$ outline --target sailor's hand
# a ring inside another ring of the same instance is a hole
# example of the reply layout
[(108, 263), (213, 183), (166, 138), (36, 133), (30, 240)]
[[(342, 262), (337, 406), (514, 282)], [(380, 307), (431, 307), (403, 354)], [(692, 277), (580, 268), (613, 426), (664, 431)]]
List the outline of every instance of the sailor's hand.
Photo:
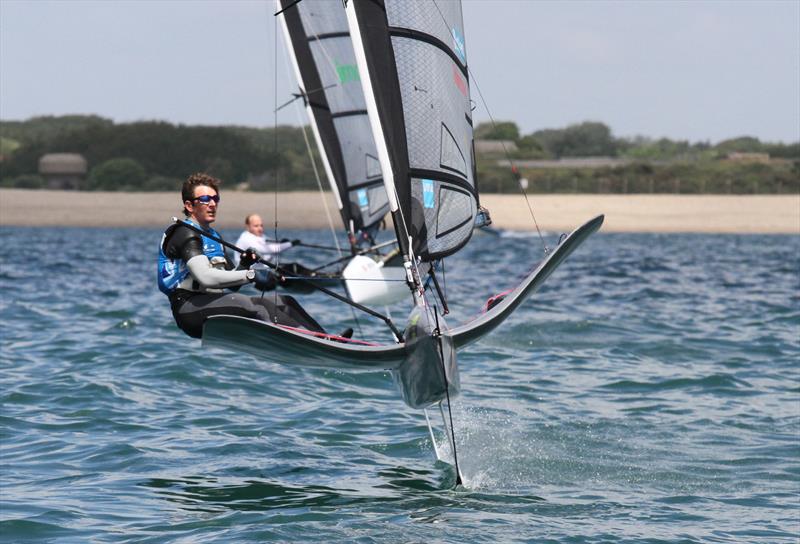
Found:
[(298, 245), (302, 243), (300, 239), (295, 239), (291, 240), (287, 238), (284, 238), (278, 241), (281, 243), (290, 243), (292, 247)]
[(276, 282), (275, 277), (271, 270), (265, 267), (258, 267), (254, 266), (250, 270), (254, 272), (252, 281), (257, 290), (263, 291), (275, 290)]
[(259, 261), (260, 257), (256, 250), (254, 248), (250, 247), (242, 253), (240, 260), (240, 265), (239, 265), (241, 269), (246, 269), (250, 268), (253, 264)]

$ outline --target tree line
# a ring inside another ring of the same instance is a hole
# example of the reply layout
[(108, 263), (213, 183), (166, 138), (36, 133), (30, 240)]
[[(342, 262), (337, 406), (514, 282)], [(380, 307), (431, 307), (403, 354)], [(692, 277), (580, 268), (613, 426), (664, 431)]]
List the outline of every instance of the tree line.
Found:
[[(562, 129), (545, 129), (522, 135), (513, 121), (479, 125), (475, 130), (476, 138), (513, 142), (512, 150), (505, 153), (477, 154), (478, 178), (482, 192), (519, 192), (519, 177), (528, 181), (528, 191), (544, 193), (699, 193), (745, 194), (764, 193), (773, 194), (800, 193), (800, 143), (770, 143), (748, 136), (727, 139), (716, 144), (644, 137), (616, 138), (607, 125), (597, 122), (585, 122), (568, 126)], [(604, 157), (614, 159), (611, 164), (592, 167), (578, 167), (568, 159), (578, 157)], [(564, 167), (544, 168), (541, 164), (525, 165), (529, 160), (562, 161)], [(512, 173), (509, 164), (519, 163), (518, 173)]]
[[(117, 124), (99, 116), (51, 116), (0, 122), (0, 186), (40, 188), (47, 184), (38, 172), (38, 159), (48, 153), (79, 153), (87, 159), (89, 170), (81, 188), (86, 190), (175, 191), (190, 172), (205, 171), (220, 178), (229, 186), (254, 190), (295, 190), (316, 188), (316, 181), (301, 127), (253, 128), (233, 126), (187, 126), (154, 121)], [(516, 123), (504, 121), (493, 124), (483, 123), (475, 127), (475, 139), (509, 141), (508, 153), (489, 151), (477, 153), (478, 179), (482, 192), (517, 192), (520, 175), (526, 178), (533, 192), (621, 192), (800, 193), (800, 143), (765, 143), (753, 137), (732, 138), (716, 144), (641, 137), (617, 138), (605, 123), (586, 122), (557, 129), (545, 129), (522, 135)], [(526, 166), (523, 162), (600, 156), (620, 159), (611, 166), (544, 168), (536, 164)], [(522, 164), (517, 174), (511, 173), (508, 160)], [(731, 159), (733, 153), (741, 154), (735, 161)], [(318, 160), (315, 148), (311, 154)]]
[(698, 142), (692, 143), (687, 140), (654, 139), (643, 136), (628, 138), (616, 138), (609, 127), (601, 122), (586, 122), (570, 125), (564, 128), (539, 130), (522, 136), (517, 125), (509, 120), (496, 123), (481, 123), (475, 129), (475, 139), (502, 140), (513, 142), (517, 149), (513, 154), (515, 158), (544, 159), (557, 159), (567, 157), (582, 157), (599, 156), (657, 160), (726, 158), (730, 153), (765, 153), (774, 158), (800, 159), (800, 142), (788, 143), (765, 143), (754, 137), (746, 136), (728, 139), (713, 145), (709, 142)]
[(189, 173), (206, 171), (233, 186), (244, 183), (252, 190), (272, 190), (276, 179), (282, 184), (278, 189), (307, 188), (316, 185), (300, 127), (280, 126), (275, 129), (253, 129), (244, 127), (175, 125), (164, 122), (142, 122), (117, 124), (97, 116), (36, 117), (24, 122), (0, 122), (0, 136), (2, 159), (0, 163), (0, 183), (5, 186), (43, 186), (45, 182), (38, 174), (38, 160), (47, 153), (79, 153), (88, 161), (89, 171), (82, 189), (140, 191), (176, 190)]

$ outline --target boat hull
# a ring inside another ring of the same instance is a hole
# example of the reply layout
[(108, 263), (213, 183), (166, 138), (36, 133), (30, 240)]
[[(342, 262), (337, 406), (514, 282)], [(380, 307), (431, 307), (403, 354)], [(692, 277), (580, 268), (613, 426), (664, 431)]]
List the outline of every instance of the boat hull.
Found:
[(563, 261), (603, 224), (603, 216), (598, 216), (575, 230), (547, 255), (542, 261), (518, 286), (502, 296), (497, 296), (477, 317), (462, 325), (447, 329), (440, 317), (438, 324), (441, 336), (435, 335), (436, 321), (432, 312), (416, 307), (412, 312), (404, 337), (405, 342), (393, 344), (370, 344), (273, 324), (267, 322), (235, 316), (222, 315), (209, 318), (203, 326), (203, 344), (251, 354), (266, 361), (293, 366), (363, 370), (391, 370), (405, 402), (411, 407), (418, 408), (435, 403), (448, 395), (455, 396), (460, 389), (458, 368), (456, 362), (455, 351), (483, 337), (505, 320), (522, 302), (538, 289)]

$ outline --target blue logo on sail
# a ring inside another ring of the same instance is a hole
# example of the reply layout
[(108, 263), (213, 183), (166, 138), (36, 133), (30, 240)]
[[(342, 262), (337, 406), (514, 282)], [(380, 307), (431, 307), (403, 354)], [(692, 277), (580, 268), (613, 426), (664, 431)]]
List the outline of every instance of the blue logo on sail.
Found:
[(465, 44), (463, 36), (456, 28), (452, 28), (451, 33), (452, 34), (454, 51), (463, 64), (466, 64), (466, 55)]
[(357, 196), (360, 208), (366, 208), (369, 206), (369, 202), (366, 188), (357, 191)]
[(435, 208), (435, 201), (434, 184), (433, 180), (423, 179), (422, 182), (423, 200), (423, 204), (424, 208)]

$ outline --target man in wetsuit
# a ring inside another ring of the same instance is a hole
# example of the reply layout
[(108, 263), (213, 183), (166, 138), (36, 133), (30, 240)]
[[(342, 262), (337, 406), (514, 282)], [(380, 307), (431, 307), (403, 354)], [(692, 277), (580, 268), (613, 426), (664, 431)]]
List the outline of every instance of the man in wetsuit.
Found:
[[(178, 222), (166, 229), (159, 249), (158, 286), (169, 298), (173, 315), (179, 328), (191, 337), (200, 338), (204, 321), (212, 315), (233, 315), (257, 319), (320, 332), (325, 330), (310, 317), (294, 298), (287, 296), (251, 297), (234, 292), (242, 285), (253, 282), (260, 291), (274, 289), (276, 283), (271, 271), (265, 268), (250, 268), (258, 259), (257, 253), (249, 248), (242, 257), (239, 266), (236, 270), (226, 257), (221, 244)], [(198, 173), (190, 176), (182, 186), (183, 211), (186, 221), (216, 237), (221, 238), (211, 225), (216, 219), (219, 201), (219, 180), (206, 174)]]

